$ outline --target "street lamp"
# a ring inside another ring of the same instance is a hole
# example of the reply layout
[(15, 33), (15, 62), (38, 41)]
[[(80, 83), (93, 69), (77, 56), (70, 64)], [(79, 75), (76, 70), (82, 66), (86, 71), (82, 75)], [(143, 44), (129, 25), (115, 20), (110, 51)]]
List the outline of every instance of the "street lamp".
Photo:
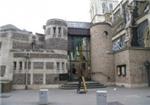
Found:
[(28, 73), (29, 65), (28, 67), (29, 63), (29, 59), (30, 57), (29, 53), (26, 53), (26, 57), (25, 55), (26, 60), (26, 64), (25, 77), (25, 90), (29, 89), (28, 88)]

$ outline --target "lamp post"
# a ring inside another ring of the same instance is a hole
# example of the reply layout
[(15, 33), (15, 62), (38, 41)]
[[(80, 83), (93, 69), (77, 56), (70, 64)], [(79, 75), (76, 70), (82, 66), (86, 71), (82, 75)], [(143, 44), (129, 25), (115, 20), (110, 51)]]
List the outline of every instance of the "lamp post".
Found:
[(25, 55), (26, 60), (26, 64), (25, 77), (25, 90), (29, 89), (28, 88), (28, 73), (29, 65), (28, 67), (29, 63), (28, 60), (29, 62), (29, 56), (30, 58), (29, 53), (26, 53), (26, 57)]

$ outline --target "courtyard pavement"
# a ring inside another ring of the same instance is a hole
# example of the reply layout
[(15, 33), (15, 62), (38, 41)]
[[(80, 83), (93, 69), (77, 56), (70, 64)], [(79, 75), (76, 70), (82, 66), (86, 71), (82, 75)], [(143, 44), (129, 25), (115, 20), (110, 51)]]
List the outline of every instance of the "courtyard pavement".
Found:
[[(87, 94), (78, 94), (77, 95), (76, 90), (71, 90), (53, 89), (49, 89), (49, 105), (96, 105), (96, 91), (99, 90), (107, 90), (108, 92), (107, 97), (108, 105), (150, 105), (150, 88), (137, 88), (133, 89), (123, 88), (107, 87), (109, 88), (91, 89), (89, 89)], [(17, 91), (13, 91), (10, 93), (5, 93), (1, 94), (0, 99), (0, 105), (39, 105), (39, 90), (15, 90)]]

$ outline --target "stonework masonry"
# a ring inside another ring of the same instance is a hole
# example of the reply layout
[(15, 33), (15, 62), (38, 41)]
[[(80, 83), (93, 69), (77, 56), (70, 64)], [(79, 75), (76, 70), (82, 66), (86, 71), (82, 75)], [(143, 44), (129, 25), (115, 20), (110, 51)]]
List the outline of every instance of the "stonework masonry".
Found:
[[(18, 28), (10, 24), (0, 27), (0, 73), (2, 73), (0, 76), (0, 82), (5, 83), (3, 84), (12, 82), (12, 86), (15, 88), (25, 88), (26, 85), (32, 88), (39, 88), (48, 87), (52, 84), (58, 84), (66, 82), (69, 80), (74, 80), (78, 77), (73, 70), (78, 69), (75, 65), (80, 64), (79, 56), (83, 55), (87, 63), (85, 73), (89, 79), (99, 82), (105, 85), (115, 85), (129, 87), (137, 87), (150, 86), (150, 71), (147, 70), (150, 66), (150, 48), (149, 44), (150, 40), (150, 2), (146, 0), (141, 1), (131, 0), (124, 0), (120, 2), (120, 3), (113, 11), (109, 11), (109, 14), (102, 14), (105, 19), (107, 15), (107, 19), (102, 22), (97, 21), (92, 23), (84, 22), (75, 22), (65, 21), (61, 19), (49, 19), (43, 27), (45, 34), (40, 34), (38, 33), (34, 35), (32, 32), (25, 31)], [(93, 12), (95, 11), (92, 6), (91, 10), (92, 18), (94, 18)], [(99, 0), (91, 0), (93, 4)], [(102, 5), (105, 0), (100, 0)], [(109, 4), (113, 1), (108, 0)], [(115, 1), (114, 6), (118, 2), (114, 0)]]
[(106, 84), (110, 82), (110, 83), (114, 83), (115, 82), (114, 79), (114, 71), (113, 67), (114, 69), (113, 60), (113, 55), (111, 53), (112, 44), (111, 41), (111, 26), (109, 24), (105, 23), (98, 23), (100, 24), (93, 25), (91, 28), (91, 61), (93, 76), (92, 78), (95, 80), (100, 82)]

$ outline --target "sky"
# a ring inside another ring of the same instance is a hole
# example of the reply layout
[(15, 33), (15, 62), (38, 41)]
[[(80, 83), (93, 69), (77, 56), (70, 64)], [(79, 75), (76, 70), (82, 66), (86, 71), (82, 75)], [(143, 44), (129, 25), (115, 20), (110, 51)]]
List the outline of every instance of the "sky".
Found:
[(57, 18), (63, 19), (69, 21), (81, 21), (90, 22), (90, 11), (89, 13), (90, 7), (90, 0), (0, 0), (0, 26), (8, 24), (12, 24), (16, 26), (21, 29), (24, 29), (28, 31), (32, 31), (34, 33), (44, 33), (43, 27), (48, 19)]

